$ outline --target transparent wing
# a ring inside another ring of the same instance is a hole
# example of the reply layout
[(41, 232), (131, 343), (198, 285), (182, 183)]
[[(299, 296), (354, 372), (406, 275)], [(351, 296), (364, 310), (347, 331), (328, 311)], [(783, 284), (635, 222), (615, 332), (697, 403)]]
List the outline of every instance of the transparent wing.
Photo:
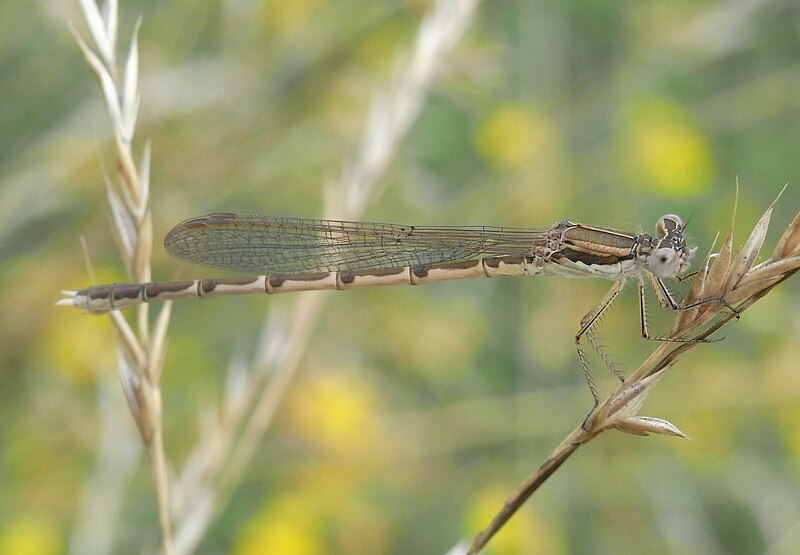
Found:
[(486, 256), (531, 255), (535, 246), (546, 246), (546, 230), (538, 230), (480, 226), (457, 227), (453, 226), (409, 226), (381, 223), (305, 219), (281, 216), (241, 215), (223, 213), (190, 219), (176, 226), (165, 238), (166, 250), (174, 256), (204, 265), (258, 274), (295, 274), (315, 272), (348, 270), (355, 271), (438, 264), (468, 260)]

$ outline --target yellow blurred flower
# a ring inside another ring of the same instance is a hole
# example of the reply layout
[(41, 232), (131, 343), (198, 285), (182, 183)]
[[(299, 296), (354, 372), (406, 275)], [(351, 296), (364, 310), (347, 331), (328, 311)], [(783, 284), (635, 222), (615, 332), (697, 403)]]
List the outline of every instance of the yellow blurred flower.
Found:
[(278, 500), (265, 510), (259, 513), (244, 526), (233, 552), (234, 555), (253, 555), (270, 554), (293, 555), (313, 555), (325, 553), (319, 527), (317, 526), (318, 518), (316, 511), (310, 510), (302, 500), (289, 496)]
[(41, 350), (38, 354), (44, 365), (77, 385), (84, 385), (93, 381), (98, 369), (116, 367), (115, 344), (110, 323), (106, 317), (100, 317), (83, 314), (75, 309), (58, 308), (53, 310), (53, 315), (41, 336), (47, 339), (38, 345)]
[(481, 156), (489, 162), (502, 168), (516, 170), (532, 166), (551, 156), (558, 137), (557, 128), (542, 114), (516, 104), (505, 104), (497, 107), (489, 113), (476, 132), (475, 141), (477, 150)]
[(39, 519), (27, 517), (19, 517), (9, 523), (0, 535), (0, 553), (19, 555), (46, 555), (60, 553), (62, 549), (61, 540), (58, 532), (52, 523)]
[(299, 431), (311, 439), (328, 448), (346, 452), (363, 449), (376, 434), (374, 415), (376, 402), (372, 390), (362, 382), (350, 379), (346, 370), (329, 369), (324, 376), (317, 377), (302, 384), (302, 395), (292, 395), (289, 402), (289, 415)]
[[(565, 548), (558, 532), (551, 523), (546, 523), (537, 518), (530, 507), (523, 506), (488, 544), (487, 552), (497, 555), (525, 553), (539, 553), (553, 555), (566, 552)], [(504, 503), (513, 488), (508, 486), (492, 485), (480, 492), (470, 508), (466, 518), (466, 527), (471, 535), (487, 526)]]
[(715, 174), (715, 168), (709, 140), (695, 124), (680, 105), (662, 100), (648, 99), (636, 102), (627, 109), (624, 115), (623, 135), (620, 142), (618, 155), (624, 172), (630, 176), (629, 182), (632, 187), (642, 188), (665, 195), (680, 195), (701, 193), (710, 186)]
[(233, 551), (233, 555), (277, 554), (284, 555), (311, 555), (334, 552), (358, 555), (387, 552), (392, 540), (391, 528), (384, 514), (376, 510), (372, 501), (364, 498), (363, 494), (353, 482), (331, 479), (330, 473), (310, 473), (299, 480), (291, 491), (270, 496), (263, 507), (242, 528)]

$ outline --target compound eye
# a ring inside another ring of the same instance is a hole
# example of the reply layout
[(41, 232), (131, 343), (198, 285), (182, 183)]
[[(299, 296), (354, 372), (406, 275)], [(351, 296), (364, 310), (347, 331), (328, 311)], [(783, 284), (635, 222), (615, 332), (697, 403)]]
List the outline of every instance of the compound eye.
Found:
[(652, 252), (648, 258), (648, 266), (651, 272), (656, 276), (660, 278), (668, 278), (673, 276), (678, 272), (681, 260), (679, 254), (674, 250), (670, 248), (660, 248)]
[(657, 221), (655, 231), (656, 236), (659, 240), (664, 238), (670, 233), (682, 230), (684, 226), (682, 219), (678, 216), (673, 214), (668, 214), (663, 216)]

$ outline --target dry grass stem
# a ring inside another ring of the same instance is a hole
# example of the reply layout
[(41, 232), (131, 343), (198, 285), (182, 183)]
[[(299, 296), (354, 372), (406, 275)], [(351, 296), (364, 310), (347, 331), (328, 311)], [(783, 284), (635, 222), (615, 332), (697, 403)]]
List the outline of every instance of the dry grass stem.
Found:
[[(262, 343), (252, 368), (245, 371), (240, 368), (230, 381), (238, 384), (221, 403), (220, 418), (206, 417), (209, 423), (173, 495), (182, 502), (173, 515), (178, 523), (177, 553), (193, 550), (219, 506), (234, 489), (276, 411), (300, 361), (322, 305), (322, 296), (308, 295), (299, 299), (293, 307), (285, 340), (276, 349), (275, 333)], [(405, 135), (419, 113), (428, 90), (444, 59), (468, 26), (478, 2), (474, 0), (436, 0), (420, 26), (413, 54), (396, 72), (387, 94), (375, 97), (359, 152), (346, 166), (337, 187), (326, 187), (326, 215), (354, 220), (378, 194), (378, 184)], [(138, 74), (137, 22), (122, 79), (115, 64), (117, 2), (107, 2), (102, 12), (93, 1), (80, 0), (96, 51), (91, 50), (76, 32), (76, 37), (86, 60), (99, 82), (114, 135), (116, 150), (116, 179), (106, 178), (106, 190), (116, 237), (132, 282), (149, 281), (152, 240), (151, 212), (148, 205), (150, 148), (146, 145), (138, 170), (131, 149), (139, 103), (137, 88)], [(169, 319), (169, 305), (159, 314), (154, 337), (149, 336), (147, 305), (142, 305), (137, 313), (137, 331), (118, 313), (111, 314), (118, 339), (121, 381), (142, 440), (148, 448), (164, 534), (164, 550), (172, 553), (166, 464), (161, 437), (161, 397), (158, 383), (161, 373), (166, 331)]]
[(72, 554), (95, 555), (114, 553), (114, 535), (120, 523), (120, 513), (126, 497), (126, 487), (139, 464), (141, 450), (127, 421), (128, 417), (113, 400), (119, 386), (111, 376), (106, 376), (99, 384), (97, 396), (101, 434), (98, 443), (95, 466), (89, 479), (84, 482), (80, 503), (81, 513), (72, 531), (67, 552)]
[(538, 489), (578, 447), (611, 428), (636, 435), (656, 434), (686, 437), (680, 429), (667, 421), (638, 414), (647, 396), (655, 385), (682, 354), (701, 344), (726, 324), (737, 317), (775, 287), (800, 270), (800, 211), (782, 234), (772, 255), (758, 265), (754, 265), (765, 239), (776, 200), (759, 219), (740, 251), (733, 256), (733, 223), (718, 253), (714, 256), (709, 255), (683, 301), (683, 306), (696, 305), (692, 308), (677, 312), (670, 336), (674, 338), (689, 338), (691, 342), (662, 342), (654, 351), (607, 399), (599, 404), (582, 425), (577, 426), (551, 454), (541, 467), (512, 494), (488, 526), (476, 536), (468, 550), (467, 554), (477, 554), (504, 525), (526, 500)]
[[(447, 55), (466, 30), (478, 4), (478, 0), (437, 0), (431, 7), (419, 26), (412, 56), (398, 64), (388, 92), (373, 99), (366, 127), (357, 156), (346, 164), (339, 182), (342, 189), (339, 194), (328, 195), (326, 200), (339, 196), (344, 199), (344, 210), (331, 213), (325, 211), (326, 217), (338, 216), (347, 219), (356, 219), (379, 192), (378, 187), (379, 181), (393, 157), (400, 142), (405, 136), (421, 110), (429, 87)], [(327, 209), (339, 208), (328, 205)]]
[[(179, 498), (183, 500), (176, 517), (176, 553), (187, 553), (194, 549), (213, 518), (232, 493), (271, 422), (294, 375), (313, 331), (325, 297), (312, 293), (298, 296), (286, 319), (289, 332), (279, 331), (283, 314), (269, 316), (252, 367), (245, 372), (239, 365), (231, 365), (237, 372), (235, 393), (221, 400), (220, 419), (208, 414), (205, 419), (215, 424), (198, 441), (181, 476)], [(467, 29), (478, 4), (478, 0), (436, 0), (420, 24), (413, 51), (406, 61), (399, 64), (388, 92), (373, 99), (359, 151), (344, 167), (339, 181), (325, 190), (324, 216), (329, 218), (358, 219), (363, 211), (379, 195), (379, 183), (407, 132), (418, 115), (430, 87), (452, 48)], [(241, 375), (248, 376), (243, 386)]]
[[(104, 179), (114, 233), (126, 268), (132, 281), (148, 281), (150, 277), (150, 258), (152, 250), (152, 228), (149, 197), (150, 146), (145, 145), (138, 169), (135, 162), (132, 146), (138, 111), (138, 21), (134, 29), (122, 78), (116, 61), (118, 4), (115, 0), (105, 1), (102, 11), (93, 0), (79, 0), (96, 51), (92, 49), (73, 28), (74, 34), (86, 61), (99, 83), (114, 136), (115, 170), (113, 177), (106, 174)], [(111, 313), (111, 321), (116, 331), (120, 377), (124, 392), (142, 441), (146, 448), (158, 502), (163, 551), (170, 554), (174, 552), (169, 514), (170, 504), (166, 459), (162, 439), (162, 407), (159, 381), (164, 353), (165, 335), (170, 313), (170, 305), (166, 304), (159, 315), (154, 338), (150, 337), (147, 305), (137, 308), (136, 331), (120, 313)]]

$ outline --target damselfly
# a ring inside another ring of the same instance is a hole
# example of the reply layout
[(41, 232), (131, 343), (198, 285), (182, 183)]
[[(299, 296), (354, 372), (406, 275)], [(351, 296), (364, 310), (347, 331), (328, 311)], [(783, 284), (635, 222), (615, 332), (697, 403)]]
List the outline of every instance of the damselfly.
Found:
[(585, 336), (607, 365), (623, 379), (596, 340), (592, 329), (616, 297), (629, 277), (637, 277), (640, 303), (641, 335), (648, 339), (664, 341), (689, 341), (650, 336), (645, 317), (645, 282), (649, 281), (661, 306), (675, 310), (685, 309), (672, 296), (662, 279), (677, 278), (687, 269), (693, 249), (686, 247), (683, 220), (669, 213), (657, 221), (654, 235), (628, 233), (606, 228), (560, 221), (545, 229), (528, 229), (482, 226), (409, 226), (381, 223), (305, 219), (289, 217), (218, 213), (185, 221), (174, 228), (165, 239), (166, 250), (175, 257), (210, 266), (261, 275), (250, 277), (101, 285), (63, 293), (69, 297), (57, 302), (98, 314), (146, 302), (186, 298), (200, 298), (257, 293), (273, 293), (318, 290), (341, 290), (374, 286), (402, 284), (418, 285), (438, 281), (479, 277), (552, 275), (573, 278), (605, 278), (615, 282), (602, 301), (582, 318), (574, 343), (595, 400), (597, 396), (580, 342)]

